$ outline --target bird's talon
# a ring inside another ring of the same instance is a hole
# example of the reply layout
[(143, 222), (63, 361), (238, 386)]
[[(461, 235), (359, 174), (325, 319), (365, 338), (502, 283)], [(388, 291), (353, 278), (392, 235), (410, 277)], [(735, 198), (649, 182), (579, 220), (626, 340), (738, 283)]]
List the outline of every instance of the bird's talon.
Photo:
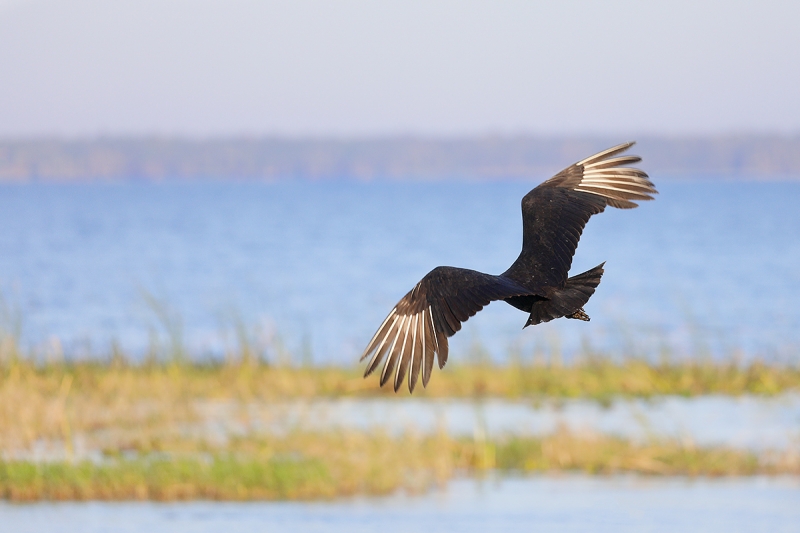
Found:
[(583, 321), (590, 321), (590, 318), (588, 314), (581, 308), (569, 315), (566, 315), (566, 318), (582, 320)]

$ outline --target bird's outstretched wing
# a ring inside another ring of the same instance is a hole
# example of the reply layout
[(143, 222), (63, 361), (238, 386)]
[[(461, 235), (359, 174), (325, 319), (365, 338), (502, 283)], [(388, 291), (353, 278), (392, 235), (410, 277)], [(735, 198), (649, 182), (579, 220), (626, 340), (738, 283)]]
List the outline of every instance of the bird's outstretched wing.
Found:
[(429, 273), (407, 294), (403, 297), (391, 311), (369, 343), (361, 358), (372, 356), (365, 371), (365, 377), (372, 373), (386, 356), (386, 361), (381, 372), (380, 383), (382, 387), (394, 375), (394, 391), (398, 390), (407, 372), (409, 391), (413, 392), (421, 370), (423, 386), (429, 382), (435, 353), (440, 368), (445, 365), (448, 355), (448, 338), (461, 329), (461, 324), (492, 301), (516, 296), (533, 295), (530, 291), (508, 279), (471, 270), (451, 267), (437, 267)]
[(562, 287), (566, 281), (574, 253), (585, 224), (592, 215), (603, 211), (607, 205), (624, 209), (637, 207), (635, 201), (650, 200), (657, 191), (645, 172), (625, 165), (639, 163), (641, 158), (631, 155), (618, 156), (635, 143), (631, 142), (613, 147), (582, 160), (565, 169), (532, 190), (522, 199), (523, 233), (523, 243), (521, 255), (503, 275), (528, 287)]

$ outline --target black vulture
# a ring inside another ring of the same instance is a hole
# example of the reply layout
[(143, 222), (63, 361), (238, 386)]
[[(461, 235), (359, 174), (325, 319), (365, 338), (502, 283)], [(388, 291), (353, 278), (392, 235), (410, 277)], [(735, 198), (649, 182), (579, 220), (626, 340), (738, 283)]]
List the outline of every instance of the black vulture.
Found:
[(393, 376), (394, 391), (398, 390), (408, 372), (408, 391), (413, 392), (421, 371), (423, 387), (429, 383), (435, 353), (441, 369), (448, 359), (448, 339), (461, 329), (461, 324), (492, 301), (502, 300), (529, 315), (523, 328), (562, 317), (589, 321), (583, 308), (601, 281), (604, 263), (581, 274), (568, 278), (574, 253), (584, 226), (592, 215), (602, 212), (608, 206), (625, 209), (637, 207), (635, 201), (650, 200), (657, 191), (645, 172), (626, 166), (642, 161), (634, 155), (619, 155), (635, 143), (629, 142), (605, 150), (576, 163), (531, 190), (522, 200), (523, 238), (522, 251), (510, 268), (500, 275), (491, 275), (468, 269), (442, 266), (436, 267), (396, 304), (370, 341), (361, 357), (362, 361), (371, 355), (364, 376), (369, 376), (386, 357), (380, 377), (381, 387)]

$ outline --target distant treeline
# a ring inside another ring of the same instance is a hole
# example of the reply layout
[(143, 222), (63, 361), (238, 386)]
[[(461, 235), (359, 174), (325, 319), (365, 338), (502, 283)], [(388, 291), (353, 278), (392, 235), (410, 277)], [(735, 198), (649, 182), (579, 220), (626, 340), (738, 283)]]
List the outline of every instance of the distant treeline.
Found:
[[(128, 138), (0, 140), (0, 181), (46, 181), (142, 179), (146, 180), (231, 179), (279, 180), (284, 179), (381, 179), (404, 180), (542, 178), (594, 152), (626, 140), (618, 138), (551, 139), (521, 136), (436, 139), (405, 137), (352, 139), (224, 138), (197, 140), (174, 138)], [(800, 179), (800, 140), (799, 136), (746, 136), (679, 138), (653, 137), (639, 139), (635, 152), (645, 159), (644, 167), (652, 176), (699, 177), (741, 177), (751, 179)]]

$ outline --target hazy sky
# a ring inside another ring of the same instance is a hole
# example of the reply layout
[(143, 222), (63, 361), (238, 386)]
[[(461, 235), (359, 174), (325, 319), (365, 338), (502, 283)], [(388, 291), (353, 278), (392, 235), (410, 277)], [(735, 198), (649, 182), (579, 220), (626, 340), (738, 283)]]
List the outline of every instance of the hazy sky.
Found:
[(483, 1), (312, 1), (166, 0), (64, 1), (0, 0), (0, 136), (156, 134), (201, 136), (239, 134), (322, 135), (420, 134), (425, 135), (518, 134), (677, 134), (764, 132), (800, 134), (800, 2), (740, 1)]

